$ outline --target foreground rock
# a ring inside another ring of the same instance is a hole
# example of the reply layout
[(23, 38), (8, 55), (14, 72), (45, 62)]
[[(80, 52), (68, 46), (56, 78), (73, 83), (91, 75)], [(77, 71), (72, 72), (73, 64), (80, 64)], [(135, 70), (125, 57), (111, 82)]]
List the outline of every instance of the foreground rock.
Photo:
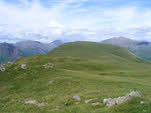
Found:
[(21, 64), (21, 68), (25, 70), (29, 69), (28, 68), (26, 64)]
[(54, 69), (55, 67), (56, 66), (52, 63), (48, 63), (43, 66), (47, 69)]
[(111, 98), (107, 99), (105, 99), (103, 100), (103, 104), (106, 104), (107, 107), (112, 107), (112, 106), (121, 104), (133, 98), (140, 97), (142, 96), (136, 91), (133, 91), (131, 92), (130, 93), (125, 95), (125, 96), (112, 99)]

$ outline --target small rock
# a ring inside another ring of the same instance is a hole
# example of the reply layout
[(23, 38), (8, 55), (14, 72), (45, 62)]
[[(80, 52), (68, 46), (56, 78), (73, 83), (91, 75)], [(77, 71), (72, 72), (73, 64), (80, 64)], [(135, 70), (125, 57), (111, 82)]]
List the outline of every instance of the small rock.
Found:
[(99, 102), (95, 103), (92, 103), (92, 106), (96, 106), (102, 104)]
[(26, 64), (21, 64), (21, 68), (25, 70), (29, 69), (28, 68)]
[(55, 67), (55, 65), (51, 63), (48, 63), (43, 66), (47, 69), (54, 69)]
[(39, 103), (35, 100), (28, 100), (30, 101), (25, 101), (25, 104), (35, 104)]
[(25, 104), (34, 104), (40, 107), (43, 106), (45, 106), (45, 103), (39, 103), (35, 100), (28, 100), (30, 101), (25, 101)]
[(85, 102), (86, 104), (94, 100), (98, 100), (98, 98), (93, 99), (85, 100)]
[(77, 96), (73, 96), (74, 99), (78, 101), (82, 100), (81, 99), (80, 96), (76, 95)]
[(0, 65), (0, 71), (4, 72), (6, 69), (5, 64), (1, 64), (3, 65)]
[(141, 101), (140, 104), (145, 104), (145, 102), (143, 101)]
[(39, 103), (36, 105), (40, 106), (38, 107), (45, 106), (45, 103)]
[(58, 110), (64, 108), (61, 106), (56, 106), (57, 111)]
[(151, 101), (141, 101), (140, 104), (150, 104), (151, 102)]
[(19, 67), (14, 67), (14, 70), (17, 70), (18, 68)]
[(51, 84), (54, 83), (54, 80), (52, 80), (48, 82)]

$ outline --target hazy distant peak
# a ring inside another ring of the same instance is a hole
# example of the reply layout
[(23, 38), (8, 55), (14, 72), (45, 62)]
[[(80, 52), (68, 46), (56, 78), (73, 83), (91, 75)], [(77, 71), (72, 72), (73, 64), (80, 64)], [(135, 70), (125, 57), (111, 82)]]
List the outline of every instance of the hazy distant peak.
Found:
[(114, 37), (110, 39), (107, 40), (117, 40), (122, 41), (120, 40), (125, 41), (135, 41), (133, 40), (125, 37), (119, 36), (121, 37)]

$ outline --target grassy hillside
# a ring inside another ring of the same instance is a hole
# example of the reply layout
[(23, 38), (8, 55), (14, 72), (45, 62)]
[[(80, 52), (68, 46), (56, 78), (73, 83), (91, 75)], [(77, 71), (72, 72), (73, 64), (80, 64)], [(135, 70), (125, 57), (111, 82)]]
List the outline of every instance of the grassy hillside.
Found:
[[(151, 104), (140, 104), (140, 100), (149, 100), (151, 97), (151, 79), (150, 72), (151, 64), (144, 62), (125, 50), (115, 46), (99, 44), (90, 42), (77, 42), (63, 45), (53, 51), (53, 52), (46, 56), (38, 55), (26, 58), (19, 59), (16, 63), (10, 67), (4, 72), (0, 72), (0, 113), (151, 113)], [(125, 94), (130, 92), (132, 90), (136, 90), (140, 92), (142, 96), (141, 98), (137, 98), (117, 106), (109, 108), (102, 104), (98, 106), (92, 106), (91, 103), (85, 104), (84, 101), (88, 99), (98, 98), (99, 100), (93, 102), (101, 102), (105, 98), (114, 98), (125, 95)], [(45, 106), (39, 106), (31, 104), (23, 104), (29, 100), (36, 100), (40, 103), (45, 103)], [(56, 69), (45, 69), (43, 65), (48, 63), (50, 62), (56, 65)], [(20, 69), (20, 65), (23, 63), (27, 64), (28, 68), (27, 70)], [(80, 103), (72, 98), (74, 95), (79, 95), (81, 99)], [(62, 108), (58, 110), (55, 110), (56, 106), (62, 106)], [(53, 84), (49, 82), (53, 80)]]
[(111, 45), (106, 44), (102, 44), (93, 42), (76, 42), (72, 43), (67, 43), (57, 48), (53, 51), (48, 54), (49, 56), (58, 57), (67, 57), (67, 56), (80, 58), (84, 59), (99, 60), (108, 60), (110, 59), (116, 61), (120, 59), (120, 60), (127, 61), (138, 62), (142, 62), (142, 60), (138, 58), (134, 55), (126, 50), (126, 49), (119, 47)]

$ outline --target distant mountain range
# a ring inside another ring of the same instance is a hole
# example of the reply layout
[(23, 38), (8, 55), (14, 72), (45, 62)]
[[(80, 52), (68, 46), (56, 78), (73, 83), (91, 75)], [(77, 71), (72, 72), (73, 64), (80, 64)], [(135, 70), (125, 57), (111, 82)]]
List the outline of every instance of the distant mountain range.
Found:
[(4, 43), (0, 43), (0, 63), (5, 62), (3, 63), (10, 61), (12, 61), (24, 56), (24, 53), (13, 45), (13, 44)]
[(116, 45), (122, 47), (126, 48), (127, 49), (136, 55), (146, 60), (150, 60), (151, 62), (151, 43), (149, 42), (143, 41), (139, 41), (133, 40), (123, 37), (116, 37), (114, 38), (108, 39), (101, 42), (101, 43), (108, 44)]
[(50, 43), (46, 44), (36, 41), (26, 40), (28, 41), (24, 41), (18, 42), (14, 44), (4, 43), (0, 43), (0, 63), (4, 63), (6, 62), (15, 60), (21, 57), (26, 57), (38, 54), (46, 54), (55, 48), (63, 44), (63, 42), (59, 40), (56, 40)]

